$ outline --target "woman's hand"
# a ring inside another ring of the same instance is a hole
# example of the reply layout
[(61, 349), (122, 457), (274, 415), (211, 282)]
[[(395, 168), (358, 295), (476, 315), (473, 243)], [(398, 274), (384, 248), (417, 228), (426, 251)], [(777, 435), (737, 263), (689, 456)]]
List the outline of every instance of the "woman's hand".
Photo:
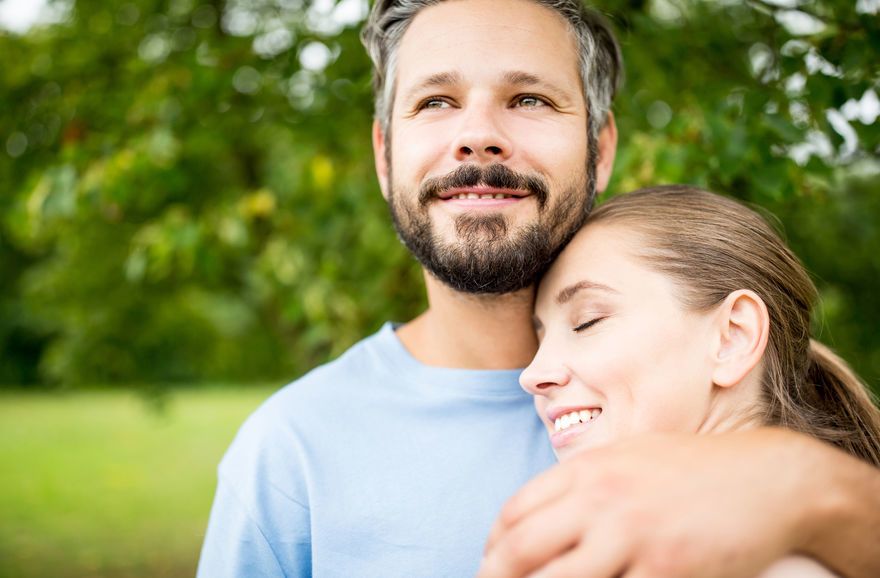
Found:
[(840, 451), (807, 437), (784, 430), (763, 428), (746, 432), (707, 436), (656, 436), (641, 438), (577, 455), (530, 482), (505, 506), (491, 533), (479, 577), (572, 576), (592, 578), (753, 578), (776, 561), (794, 551), (804, 551), (850, 577), (880, 576), (880, 550), (875, 545), (880, 516), (880, 473)]

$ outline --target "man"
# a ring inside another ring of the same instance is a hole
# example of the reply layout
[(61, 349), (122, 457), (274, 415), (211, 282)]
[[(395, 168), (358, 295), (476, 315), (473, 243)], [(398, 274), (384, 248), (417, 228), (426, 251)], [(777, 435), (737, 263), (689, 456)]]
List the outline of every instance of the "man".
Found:
[[(396, 328), (389, 324), (333, 362), (314, 371), (277, 393), (247, 420), (220, 465), (218, 488), (199, 568), (199, 576), (472, 576), (478, 569), (491, 524), (510, 495), (554, 462), (545, 434), (516, 378), (537, 348), (531, 324), (532, 287), (543, 270), (582, 223), (596, 191), (606, 188), (618, 138), (609, 108), (620, 67), (617, 47), (607, 29), (573, 0), (379, 0), (363, 35), (376, 67), (377, 120), (373, 129), (377, 174), (400, 237), (424, 266), (430, 308), (413, 321)], [(493, 531), (481, 573), (487, 576), (523, 576), (542, 567), (552, 576), (751, 576), (788, 551), (801, 550), (848, 574), (864, 576), (880, 574), (880, 563), (870, 547), (880, 528), (880, 483), (872, 469), (830, 449), (790, 433), (760, 430), (747, 436), (692, 439), (649, 439), (590, 454), (538, 477), (507, 505)]]

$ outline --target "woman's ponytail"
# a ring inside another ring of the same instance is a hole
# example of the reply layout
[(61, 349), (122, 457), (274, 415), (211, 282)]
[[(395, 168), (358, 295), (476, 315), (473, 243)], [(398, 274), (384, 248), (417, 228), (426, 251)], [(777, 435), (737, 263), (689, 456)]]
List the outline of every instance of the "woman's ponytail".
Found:
[(809, 401), (810, 411), (815, 417), (809, 423), (807, 432), (873, 464), (880, 467), (880, 412), (869, 390), (860, 380), (847, 363), (820, 342), (811, 339), (808, 355), (808, 365), (806, 379), (807, 385), (814, 398)]

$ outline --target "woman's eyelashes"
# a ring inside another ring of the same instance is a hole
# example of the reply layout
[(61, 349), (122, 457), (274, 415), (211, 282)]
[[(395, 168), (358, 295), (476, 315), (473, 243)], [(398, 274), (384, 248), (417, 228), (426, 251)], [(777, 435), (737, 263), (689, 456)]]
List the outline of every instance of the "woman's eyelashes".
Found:
[(579, 324), (573, 328), (574, 333), (578, 333), (584, 331), (607, 318), (600, 316), (601, 317), (596, 317), (588, 321)]

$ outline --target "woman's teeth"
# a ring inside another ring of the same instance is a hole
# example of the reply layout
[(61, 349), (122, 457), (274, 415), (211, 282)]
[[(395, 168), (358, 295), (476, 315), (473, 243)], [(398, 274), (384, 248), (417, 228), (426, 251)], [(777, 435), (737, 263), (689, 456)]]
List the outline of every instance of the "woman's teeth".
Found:
[(573, 411), (556, 419), (554, 424), (556, 433), (564, 430), (575, 424), (588, 422), (594, 420), (603, 411), (597, 407), (589, 410)]

